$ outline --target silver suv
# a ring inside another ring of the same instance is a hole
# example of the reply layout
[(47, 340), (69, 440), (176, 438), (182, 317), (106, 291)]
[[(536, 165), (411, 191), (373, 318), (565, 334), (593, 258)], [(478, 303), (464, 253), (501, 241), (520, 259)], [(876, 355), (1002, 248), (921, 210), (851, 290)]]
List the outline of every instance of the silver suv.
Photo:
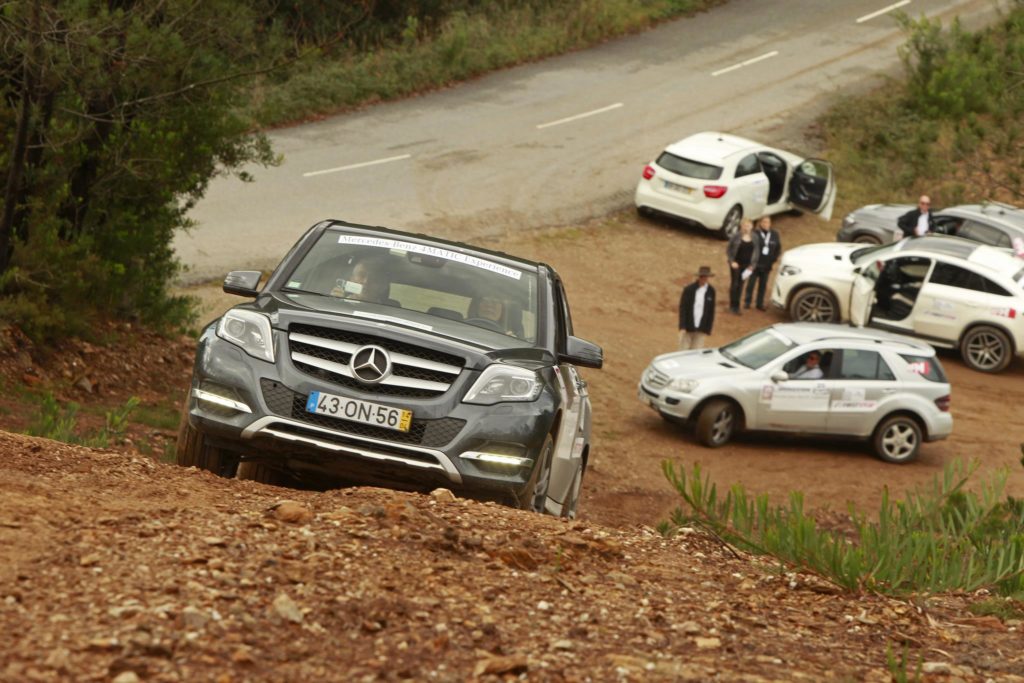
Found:
[(694, 425), (698, 441), (711, 448), (722, 446), (741, 430), (759, 430), (869, 439), (878, 458), (898, 464), (916, 459), (922, 442), (944, 439), (951, 434), (950, 385), (931, 345), (897, 335), (838, 325), (810, 323), (785, 323), (765, 328), (717, 349), (676, 352), (657, 356), (642, 374), (638, 398), (670, 422)]

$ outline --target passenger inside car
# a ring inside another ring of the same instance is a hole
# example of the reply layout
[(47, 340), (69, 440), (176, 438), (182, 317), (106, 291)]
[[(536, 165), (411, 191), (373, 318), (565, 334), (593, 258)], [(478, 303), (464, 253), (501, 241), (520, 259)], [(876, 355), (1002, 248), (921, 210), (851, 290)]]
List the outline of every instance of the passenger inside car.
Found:
[(918, 257), (907, 257), (889, 260), (880, 273), (875, 287), (876, 303), (872, 313), (872, 318), (897, 321), (902, 320), (910, 315), (930, 266), (930, 260)]

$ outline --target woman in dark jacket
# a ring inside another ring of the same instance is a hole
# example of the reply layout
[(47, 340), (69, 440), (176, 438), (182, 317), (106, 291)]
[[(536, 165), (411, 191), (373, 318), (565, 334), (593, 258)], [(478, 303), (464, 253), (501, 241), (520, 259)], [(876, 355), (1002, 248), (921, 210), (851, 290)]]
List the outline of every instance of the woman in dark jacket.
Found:
[(753, 223), (748, 219), (744, 219), (741, 223), (740, 230), (731, 238), (727, 248), (727, 259), (731, 274), (730, 293), (730, 311), (735, 314), (740, 314), (740, 301), (744, 282), (756, 266), (758, 255), (757, 251), (754, 247), (753, 234)]

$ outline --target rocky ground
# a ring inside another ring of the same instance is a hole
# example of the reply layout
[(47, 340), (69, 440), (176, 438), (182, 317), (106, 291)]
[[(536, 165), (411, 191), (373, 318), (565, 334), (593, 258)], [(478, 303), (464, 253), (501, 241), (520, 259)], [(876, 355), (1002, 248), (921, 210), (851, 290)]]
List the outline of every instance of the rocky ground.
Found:
[[(309, 493), (228, 480), (166, 464), (195, 346), (190, 338), (167, 338), (121, 325), (102, 330), (94, 340), (40, 348), (9, 328), (0, 333), (0, 428), (0, 558), (0, 680), (221, 680), (596, 680), (890, 680), (888, 657), (908, 653), (910, 680), (919, 661), (923, 680), (1024, 680), (1020, 622), (973, 614), (967, 607), (988, 597), (982, 594), (899, 600), (839, 593), (814, 577), (787, 574), (771, 563), (734, 553), (698, 530), (666, 541), (651, 530), (680, 500), (660, 475), (663, 458), (699, 463), (722, 487), (737, 483), (777, 498), (801, 489), (810, 507), (840, 519), (847, 501), (870, 513), (887, 485), (894, 496), (929, 481), (955, 458), (975, 458), (981, 478), (1007, 467), (1009, 494), (1024, 495), (1024, 471), (1017, 462), (1024, 437), (1022, 363), (995, 377), (968, 371), (952, 353), (941, 356), (953, 383), (954, 437), (924, 447), (917, 463), (886, 466), (860, 444), (751, 436), (714, 451), (700, 448), (689, 434), (665, 424), (635, 399), (635, 382), (652, 356), (673, 348), (678, 291), (702, 263), (724, 271), (723, 244), (701, 232), (623, 214), (583, 226), (509, 236), (486, 245), (553, 264), (565, 278), (577, 332), (605, 346), (606, 367), (588, 374), (596, 415), (592, 466), (586, 477), (579, 521), (569, 523), (470, 501), (366, 489)], [(67, 418), (70, 401), (79, 404), (76, 434), (94, 437), (132, 395), (142, 401), (122, 431), (109, 432), (97, 451), (13, 434), (39, 425), (44, 394), (53, 395)], [(724, 277), (718, 277), (719, 303), (713, 344), (783, 319), (779, 313), (748, 311), (738, 318), (726, 312)], [(777, 222), (786, 245), (830, 239), (835, 230), (807, 217), (783, 216)], [(233, 302), (210, 287), (202, 289), (207, 319)]]
[(1024, 680), (1020, 623), (970, 615), (964, 607), (977, 597), (955, 595), (909, 601), (843, 594), (815, 577), (782, 572), (771, 563), (735, 553), (699, 531), (664, 539), (648, 527), (613, 529), (585, 521), (568, 522), (456, 498), (444, 490), (421, 496), (366, 488), (321, 493), (294, 491), (231, 480), (121, 452), (86, 449), (13, 434), (0, 434), (0, 679), (7, 681), (224, 681), (499, 680), (892, 681), (887, 655), (908, 651), (927, 680)]

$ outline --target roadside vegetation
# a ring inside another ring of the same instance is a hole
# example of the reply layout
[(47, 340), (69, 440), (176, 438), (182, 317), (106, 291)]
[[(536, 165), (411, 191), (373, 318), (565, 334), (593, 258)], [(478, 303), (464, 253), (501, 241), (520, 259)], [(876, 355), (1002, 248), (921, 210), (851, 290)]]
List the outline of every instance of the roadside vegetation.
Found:
[(912, 203), (920, 193), (930, 194), (935, 205), (943, 206), (976, 201), (1002, 201), (1019, 204), (1024, 197), (1024, 0), (1016, 0), (1011, 9), (992, 29), (969, 33), (956, 23), (945, 29), (938, 21), (901, 19), (909, 39), (900, 49), (905, 75), (866, 95), (844, 98), (821, 121), (827, 153), (842, 183), (841, 202), (848, 207), (888, 201)]
[(187, 213), (217, 174), (234, 173), (246, 180), (245, 164), (274, 164), (277, 160), (261, 129), (438, 87), (495, 69), (576, 49), (723, 1), (719, 0), (586, 0), (570, 3), (553, 0), (361, 0), (339, 3), (304, 0), (239, 4), (225, 0), (191, 3), (146, 0), (118, 3), (12, 0), (0, 12), (0, 143), (0, 325), (14, 323), (37, 342), (85, 335), (102, 319), (132, 320), (163, 330), (185, 329), (195, 322), (195, 303), (170, 291), (182, 268), (170, 247), (175, 234), (190, 227)]
[[(669, 535), (682, 526), (695, 525), (708, 529), (725, 543), (744, 551), (779, 559), (781, 571), (801, 570), (816, 574), (847, 591), (879, 593), (896, 596), (985, 589), (1010, 600), (1002, 604), (1003, 613), (1024, 616), (1020, 610), (1024, 595), (1024, 501), (1005, 494), (1005, 470), (975, 491), (966, 486), (975, 468), (956, 461), (947, 465), (941, 478), (936, 477), (930, 488), (910, 494), (905, 500), (891, 500), (886, 491), (874, 522), (861, 511), (849, 509), (852, 528), (848, 532), (824, 529), (804, 510), (802, 494), (792, 492), (787, 505), (772, 505), (766, 495), (752, 496), (737, 484), (722, 494), (696, 464), (689, 470), (667, 461), (662, 464), (666, 476), (686, 504), (677, 508), (659, 530)], [(997, 601), (984, 608), (997, 613)]]

